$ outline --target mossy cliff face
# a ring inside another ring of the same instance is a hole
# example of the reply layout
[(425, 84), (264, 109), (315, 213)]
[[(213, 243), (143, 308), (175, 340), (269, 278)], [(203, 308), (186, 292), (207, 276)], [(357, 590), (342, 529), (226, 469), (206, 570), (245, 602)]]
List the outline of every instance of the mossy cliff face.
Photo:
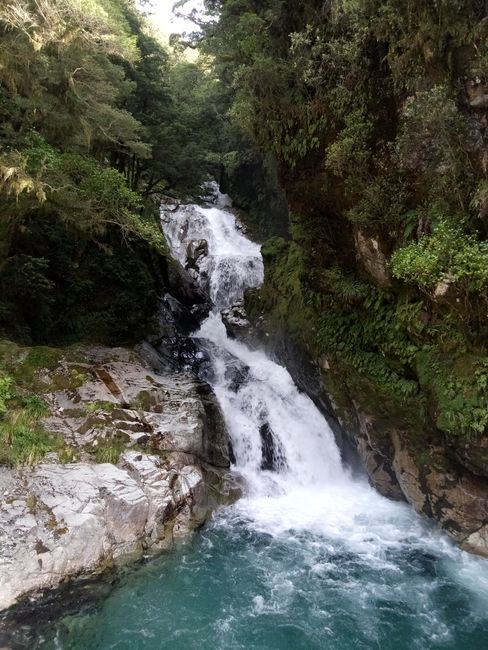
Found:
[[(230, 335), (245, 339), (251, 346), (258, 342), (288, 368), (299, 388), (308, 394), (326, 417), (333, 430), (345, 461), (355, 466), (358, 456), (373, 486), (386, 497), (397, 500), (405, 500), (421, 515), (434, 519), (464, 550), (488, 556), (488, 473), (487, 461), (488, 439), (482, 435), (470, 438), (441, 430), (442, 422), (449, 421), (444, 411), (442, 386), (429, 387), (430, 367), (419, 363), (418, 390), (412, 397), (395, 392), (398, 385), (393, 380), (390, 386), (365, 370), (361, 371), (349, 360), (319, 338), (320, 318), (316, 311), (302, 299), (299, 281), (284, 285), (283, 278), (293, 279), (293, 273), (283, 274), (284, 265), (281, 257), (294, 245), (276, 240), (270, 248), (269, 242), (263, 249), (266, 261), (266, 280), (262, 290), (248, 290), (245, 302), (223, 313), (225, 325)], [(457, 383), (465, 388), (469, 385), (469, 371), (458, 375), (468, 377), (465, 385), (460, 378)], [(472, 355), (464, 359), (466, 372), (474, 360)], [(411, 375), (408, 380), (412, 384), (415, 380)]]

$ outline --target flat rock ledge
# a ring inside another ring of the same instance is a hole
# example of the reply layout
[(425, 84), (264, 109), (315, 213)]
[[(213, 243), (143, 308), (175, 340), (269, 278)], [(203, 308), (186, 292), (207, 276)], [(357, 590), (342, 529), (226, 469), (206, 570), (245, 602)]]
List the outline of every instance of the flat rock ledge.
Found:
[[(228, 438), (220, 409), (210, 388), (190, 375), (182, 374), (163, 376), (152, 370), (148, 350), (96, 348), (79, 348), (60, 353), (59, 365), (53, 370), (38, 369), (37, 378), (43, 398), (49, 405), (51, 413), (44, 421), (45, 427), (63, 437), (72, 453), (73, 462), (61, 463), (56, 453), (51, 453), (36, 467), (0, 468), (0, 611), (34, 598), (47, 589), (55, 588), (74, 577), (96, 575), (116, 564), (167, 549), (177, 540), (203, 524), (219, 504), (230, 503), (238, 497), (238, 488), (229, 470)], [(93, 462), (96, 448), (116, 456), (109, 462)]]

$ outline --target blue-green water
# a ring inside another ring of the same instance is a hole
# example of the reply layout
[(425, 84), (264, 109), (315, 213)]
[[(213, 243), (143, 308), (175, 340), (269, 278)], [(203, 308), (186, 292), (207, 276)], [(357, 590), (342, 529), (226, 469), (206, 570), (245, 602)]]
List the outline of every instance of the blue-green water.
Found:
[[(432, 648), (485, 649), (488, 645), (488, 573), (485, 561), (467, 555), (456, 549), (432, 528), (424, 525), (407, 507), (386, 503), (384, 513), (376, 515), (376, 528), (369, 541), (361, 525), (358, 539), (340, 541), (312, 531), (296, 530), (265, 532), (263, 528), (270, 518), (254, 520), (249, 517), (250, 503), (219, 514), (211, 525), (175, 551), (149, 563), (128, 575), (105, 602), (92, 611), (63, 619), (50, 632), (51, 640), (40, 641), (37, 647), (70, 650), (156, 650), (166, 648), (186, 650), (294, 650), (372, 648), (403, 650)], [(386, 531), (388, 525), (398, 526), (402, 532), (399, 538)], [(386, 536), (378, 538), (382, 517)]]

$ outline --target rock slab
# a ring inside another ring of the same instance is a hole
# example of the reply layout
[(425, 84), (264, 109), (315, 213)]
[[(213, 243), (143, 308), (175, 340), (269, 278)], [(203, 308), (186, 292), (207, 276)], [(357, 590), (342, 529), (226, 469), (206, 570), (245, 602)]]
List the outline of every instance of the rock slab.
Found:
[[(75, 577), (97, 574), (117, 563), (141, 557), (144, 553), (161, 551), (205, 522), (218, 504), (228, 503), (236, 497), (238, 491), (229, 472), (228, 437), (220, 409), (209, 386), (184, 373), (163, 376), (153, 370), (144, 351), (102, 348), (82, 348), (65, 353), (55, 371), (39, 372), (40, 381), (45, 380), (46, 391), (42, 394), (51, 411), (44, 425), (64, 438), (76, 461), (62, 465), (56, 454), (50, 454), (37, 467), (0, 468), (0, 611)], [(115, 456), (112, 463), (95, 461), (97, 448), (109, 448), (114, 444)], [(66, 378), (65, 389), (53, 390), (54, 385), (64, 385), (59, 376)], [(67, 385), (75, 367), (76, 385)]]

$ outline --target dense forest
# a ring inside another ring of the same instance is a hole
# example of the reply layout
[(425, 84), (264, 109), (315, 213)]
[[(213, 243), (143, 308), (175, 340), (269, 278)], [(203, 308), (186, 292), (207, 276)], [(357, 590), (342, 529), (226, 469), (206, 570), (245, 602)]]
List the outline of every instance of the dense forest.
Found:
[[(486, 566), (461, 551), (488, 557), (488, 0), (0, 0), (0, 548), (0, 647), (12, 645), (7, 634), (29, 634), (22, 621), (34, 612), (35, 626), (51, 626), (68, 599), (69, 616), (53, 632), (56, 647), (174, 646), (220, 648), (351, 647), (455, 647), (482, 647), (488, 631)], [(150, 13), (170, 5), (194, 30), (163, 37)], [(146, 561), (202, 527), (220, 507), (227, 506), (200, 535), (159, 566)], [(138, 558), (142, 561), (131, 576), (119, 567)], [(48, 596), (45, 609), (36, 610), (36, 597)], [(434, 520), (446, 535), (417, 515)], [(127, 597), (109, 601), (112, 590)]]
[(214, 171), (220, 149), (216, 84), (211, 73), (170, 52), (131, 0), (30, 0), (0, 3), (0, 189), (2, 200), (2, 218), (0, 224), (0, 328), (5, 336), (21, 341), (60, 343), (84, 339), (115, 342), (137, 340), (147, 331), (157, 310), (158, 296), (167, 276), (165, 247), (159, 226), (159, 203), (163, 194), (174, 197), (194, 193), (208, 173)]

